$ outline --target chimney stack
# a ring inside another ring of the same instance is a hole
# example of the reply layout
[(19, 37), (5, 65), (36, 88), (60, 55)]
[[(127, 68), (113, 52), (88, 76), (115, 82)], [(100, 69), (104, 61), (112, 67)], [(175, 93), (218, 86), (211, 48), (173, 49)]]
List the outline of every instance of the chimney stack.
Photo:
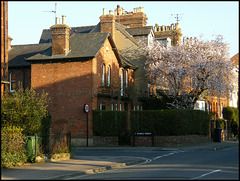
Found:
[[(69, 40), (70, 32), (69, 34), (70, 28), (65, 24), (66, 22), (66, 17), (64, 14), (62, 17), (62, 24), (56, 24), (50, 27), (50, 28), (52, 31), (52, 56), (57, 55), (66, 55), (68, 53), (69, 49)], [(56, 23), (59, 23), (57, 19), (56, 18)]]
[(103, 32), (107, 32), (111, 33), (112, 38), (115, 39), (115, 20), (116, 16), (111, 13), (114, 11), (110, 10), (109, 9), (109, 13), (108, 15), (104, 15), (100, 16), (100, 31)]

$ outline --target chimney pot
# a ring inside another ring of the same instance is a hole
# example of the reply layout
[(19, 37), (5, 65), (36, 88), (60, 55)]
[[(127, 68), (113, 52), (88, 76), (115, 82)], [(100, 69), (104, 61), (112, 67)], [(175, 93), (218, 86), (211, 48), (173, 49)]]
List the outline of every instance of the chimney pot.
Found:
[(143, 12), (144, 14), (144, 7), (139, 7), (139, 12)]
[(103, 8), (103, 15), (106, 15), (106, 8)]
[(59, 24), (59, 19), (60, 18), (56, 17), (55, 24)]
[(66, 24), (66, 16), (64, 15), (62, 15), (62, 24)]
[(8, 37), (8, 41), (7, 46), (8, 48), (6, 49), (10, 50), (11, 48), (11, 41), (13, 40), (9, 35)]
[(179, 23), (176, 23), (176, 30), (179, 29)]

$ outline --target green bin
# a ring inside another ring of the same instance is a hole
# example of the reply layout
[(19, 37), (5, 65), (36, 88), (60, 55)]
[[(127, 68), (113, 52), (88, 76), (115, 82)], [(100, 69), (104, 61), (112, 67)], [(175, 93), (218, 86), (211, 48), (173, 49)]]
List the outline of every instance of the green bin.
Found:
[[(26, 136), (26, 148), (27, 152), (26, 154), (28, 158), (28, 162), (29, 161), (33, 162), (35, 157), (35, 136)], [(41, 137), (37, 136), (36, 137), (36, 154), (37, 156), (40, 151), (40, 149)]]

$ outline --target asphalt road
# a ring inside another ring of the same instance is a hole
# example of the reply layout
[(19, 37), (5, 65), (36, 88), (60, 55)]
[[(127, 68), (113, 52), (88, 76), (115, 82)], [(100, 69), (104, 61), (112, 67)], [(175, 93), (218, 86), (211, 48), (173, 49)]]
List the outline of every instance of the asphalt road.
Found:
[(67, 179), (74, 180), (88, 180), (86, 179), (95, 180), (163, 180), (230, 180), (239, 180), (239, 148), (227, 148), (229, 149), (217, 150), (185, 150), (159, 151), (81, 151), (75, 152), (76, 156), (94, 156), (98, 155), (105, 156), (131, 156), (148, 158), (147, 162), (136, 165), (132, 165), (128, 167), (92, 174), (84, 175), (76, 177), (69, 178)]

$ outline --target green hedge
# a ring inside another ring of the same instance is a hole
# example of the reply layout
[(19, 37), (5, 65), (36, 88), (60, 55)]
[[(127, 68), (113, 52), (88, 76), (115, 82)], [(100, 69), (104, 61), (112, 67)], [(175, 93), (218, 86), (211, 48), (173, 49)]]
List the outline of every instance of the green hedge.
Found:
[(10, 125), (2, 127), (1, 128), (1, 167), (9, 167), (16, 166), (20, 163), (24, 163), (27, 161), (26, 150), (24, 144), (24, 137), (22, 134), (22, 130), (24, 129), (15, 126), (11, 126)]
[(172, 109), (170, 110), (158, 110), (136, 111), (131, 111), (131, 117), (130, 115), (131, 123), (131, 129), (132, 133), (135, 132), (151, 132), (155, 135), (161, 136), (182, 135), (190, 135), (194, 134), (203, 135), (209, 135), (210, 118), (207, 112), (196, 110), (176, 110)]
[(126, 111), (111, 111), (103, 110), (105, 111), (97, 110), (93, 110), (93, 131), (94, 135), (99, 136), (118, 136), (119, 133), (125, 129), (126, 125)]
[(225, 120), (223, 119), (216, 119), (216, 128), (226, 129), (226, 127)]
[(233, 107), (224, 107), (223, 110), (223, 118), (227, 120), (228, 120), (228, 124), (231, 125), (232, 119), (237, 122), (239, 128), (239, 110), (237, 108)]

